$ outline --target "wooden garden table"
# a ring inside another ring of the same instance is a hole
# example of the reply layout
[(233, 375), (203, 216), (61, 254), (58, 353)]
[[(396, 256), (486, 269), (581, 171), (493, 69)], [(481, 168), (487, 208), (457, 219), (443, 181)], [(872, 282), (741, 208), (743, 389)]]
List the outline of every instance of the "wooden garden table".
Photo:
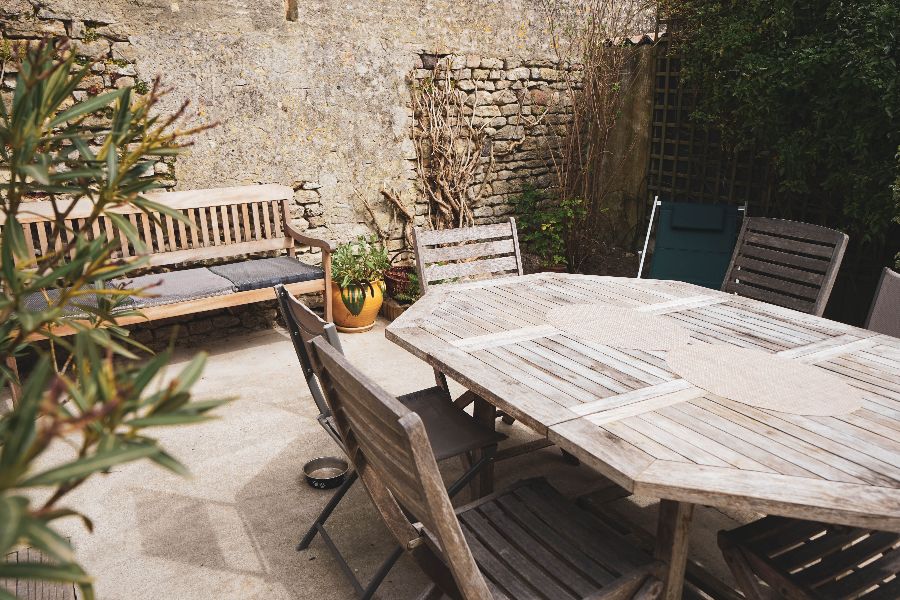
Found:
[[(687, 534), (694, 504), (747, 509), (764, 513), (900, 532), (900, 339), (752, 300), (680, 282), (544, 273), (532, 275), (435, 287), (386, 329), (387, 337), (441, 371), (496, 408), (506, 412), (629, 491), (661, 499), (656, 554), (669, 564), (666, 599), (680, 599), (687, 556)], [(710, 394), (685, 382), (667, 368), (664, 352), (614, 349), (554, 330), (543, 318), (547, 310), (559, 305), (589, 303), (637, 308), (677, 319), (694, 340), (759, 349), (830, 371), (860, 391), (863, 408), (839, 417), (802, 416), (759, 409)]]

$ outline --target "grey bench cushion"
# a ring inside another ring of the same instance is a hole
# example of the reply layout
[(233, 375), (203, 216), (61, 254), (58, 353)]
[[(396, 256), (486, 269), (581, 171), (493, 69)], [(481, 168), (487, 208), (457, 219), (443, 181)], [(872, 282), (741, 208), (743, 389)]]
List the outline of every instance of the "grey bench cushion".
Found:
[[(48, 297), (50, 306), (57, 306), (61, 289), (46, 289), (45, 292), (38, 292), (28, 295), (24, 301), (26, 308), (31, 311), (42, 311), (48, 309)], [(98, 295), (93, 293), (76, 296), (66, 306), (62, 307), (62, 314), (68, 317), (86, 317), (88, 313), (80, 306), (96, 308), (98, 304)], [(128, 296), (120, 299), (119, 303), (113, 311), (114, 313), (134, 308), (134, 299)], [(114, 296), (106, 296), (108, 300), (113, 300)]]
[(232, 283), (223, 277), (215, 274), (206, 268), (194, 268), (163, 273), (152, 274), (121, 280), (128, 289), (150, 288), (145, 291), (146, 296), (133, 296), (135, 307), (139, 308), (169, 304), (201, 298), (228, 294), (234, 291)]
[(287, 284), (320, 279), (324, 277), (324, 273), (321, 268), (305, 264), (294, 258), (282, 256), (262, 259), (252, 260), (210, 267), (210, 271), (230, 281), (233, 285), (235, 291), (245, 291), (270, 287), (280, 284)]

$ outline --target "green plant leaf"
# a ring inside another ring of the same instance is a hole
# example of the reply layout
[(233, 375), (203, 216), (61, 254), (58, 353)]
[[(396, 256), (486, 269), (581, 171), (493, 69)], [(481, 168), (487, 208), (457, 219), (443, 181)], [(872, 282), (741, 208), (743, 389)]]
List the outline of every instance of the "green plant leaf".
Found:
[(56, 485), (75, 479), (79, 479), (119, 464), (130, 462), (149, 457), (157, 453), (159, 449), (153, 445), (142, 445), (123, 448), (118, 448), (86, 457), (40, 473), (21, 482), (17, 487), (28, 487)]
[(19, 537), (22, 524), (27, 513), (28, 501), (26, 498), (19, 496), (0, 496), (0, 529), (0, 556), (4, 555), (17, 541)]
[(56, 560), (62, 562), (73, 562), (75, 558), (74, 552), (70, 543), (43, 522), (34, 518), (28, 518), (23, 521), (23, 526), (21, 532), (28, 542), (37, 547)]
[(0, 563), (0, 579), (12, 579), (69, 582), (79, 584), (89, 584), (94, 580), (89, 576), (76, 564), (66, 564), (54, 565), (45, 563), (20, 562), (16, 563)]
[(116, 90), (98, 95), (78, 103), (67, 110), (61, 113), (51, 120), (49, 127), (52, 128), (67, 121), (73, 120), (83, 115), (93, 113), (111, 104), (122, 96), (126, 92), (126, 88)]

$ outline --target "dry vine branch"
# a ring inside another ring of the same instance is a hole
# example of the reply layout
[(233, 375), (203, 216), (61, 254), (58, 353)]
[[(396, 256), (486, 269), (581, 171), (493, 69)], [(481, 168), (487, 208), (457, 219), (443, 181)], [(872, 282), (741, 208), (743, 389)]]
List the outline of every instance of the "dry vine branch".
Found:
[(564, 91), (572, 113), (563, 133), (555, 138), (550, 153), (559, 192), (565, 198), (580, 198), (585, 201), (586, 213), (584, 221), (569, 229), (572, 240), (567, 240), (571, 263), (577, 267), (606, 240), (601, 240), (601, 231), (609, 235), (619, 223), (610, 223), (610, 203), (617, 194), (627, 159), (634, 147), (633, 141), (624, 149), (614, 147), (614, 133), (620, 122), (624, 103), (640, 75), (638, 54), (634, 47), (622, 44), (627, 37), (647, 31), (652, 22), (654, 2), (646, 0), (586, 0), (576, 13), (570, 4), (556, 0), (544, 0), (551, 36), (551, 42), (559, 62), (580, 65), (580, 69), (563, 71)]
[(489, 120), (477, 118), (479, 93), (468, 94), (457, 88), (451, 69), (453, 57), (449, 56), (436, 63), (431, 76), (417, 85), (413, 84), (412, 105), (418, 128), (414, 128), (413, 137), (417, 153), (417, 170), (424, 193), (428, 201), (428, 220), (434, 229), (469, 226), (475, 223), (472, 208), (484, 194), (484, 184), (488, 182), (494, 166), (494, 155), (488, 128)]
[(391, 210), (391, 219), (387, 226), (383, 227), (378, 220), (377, 216), (370, 202), (357, 190), (356, 194), (368, 213), (380, 240), (386, 244), (390, 239), (395, 239), (394, 232), (401, 222), (402, 232), (401, 236), (404, 246), (403, 251), (411, 251), (414, 245), (413, 237), (414, 213), (404, 206), (399, 192), (394, 189), (382, 188), (379, 193), (386, 199)]

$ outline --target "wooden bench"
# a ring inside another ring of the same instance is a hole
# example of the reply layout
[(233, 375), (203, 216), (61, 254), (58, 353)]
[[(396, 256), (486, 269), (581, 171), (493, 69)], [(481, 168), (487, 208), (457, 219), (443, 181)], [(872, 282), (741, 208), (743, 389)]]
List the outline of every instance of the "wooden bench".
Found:
[[(144, 256), (151, 267), (171, 267), (171, 272), (139, 276), (123, 282), (127, 288), (136, 289), (152, 286), (147, 293), (157, 297), (136, 295), (128, 300), (128, 307), (140, 311), (140, 315), (124, 315), (116, 320), (120, 326), (275, 299), (274, 285), (281, 283), (293, 295), (324, 291), (326, 320), (331, 321), (331, 279), (330, 256), (334, 248), (330, 242), (307, 236), (291, 227), (288, 216), (293, 190), (285, 186), (270, 184), (154, 194), (148, 198), (184, 214), (192, 226), (159, 212), (155, 219), (133, 206), (116, 207), (110, 211), (124, 216), (137, 231), (145, 249), (139, 250), (110, 218), (101, 217), (89, 231), (82, 228), (94, 205), (88, 200), (79, 200), (75, 206), (58, 203), (62, 207), (71, 209), (66, 218), (66, 229), (91, 239), (101, 236), (121, 242), (112, 259), (127, 259)], [(49, 237), (55, 214), (50, 200), (28, 203), (19, 218), (24, 227), (26, 241), (33, 257), (39, 257), (49, 251)], [(322, 268), (306, 265), (295, 259), (297, 246), (315, 247), (322, 250)], [(58, 336), (74, 333), (73, 327), (61, 326), (53, 330)], [(207, 267), (190, 264), (210, 260), (230, 264)], [(274, 258), (248, 260), (247, 256), (261, 253), (276, 254)], [(33, 301), (47, 303), (42, 294)]]

